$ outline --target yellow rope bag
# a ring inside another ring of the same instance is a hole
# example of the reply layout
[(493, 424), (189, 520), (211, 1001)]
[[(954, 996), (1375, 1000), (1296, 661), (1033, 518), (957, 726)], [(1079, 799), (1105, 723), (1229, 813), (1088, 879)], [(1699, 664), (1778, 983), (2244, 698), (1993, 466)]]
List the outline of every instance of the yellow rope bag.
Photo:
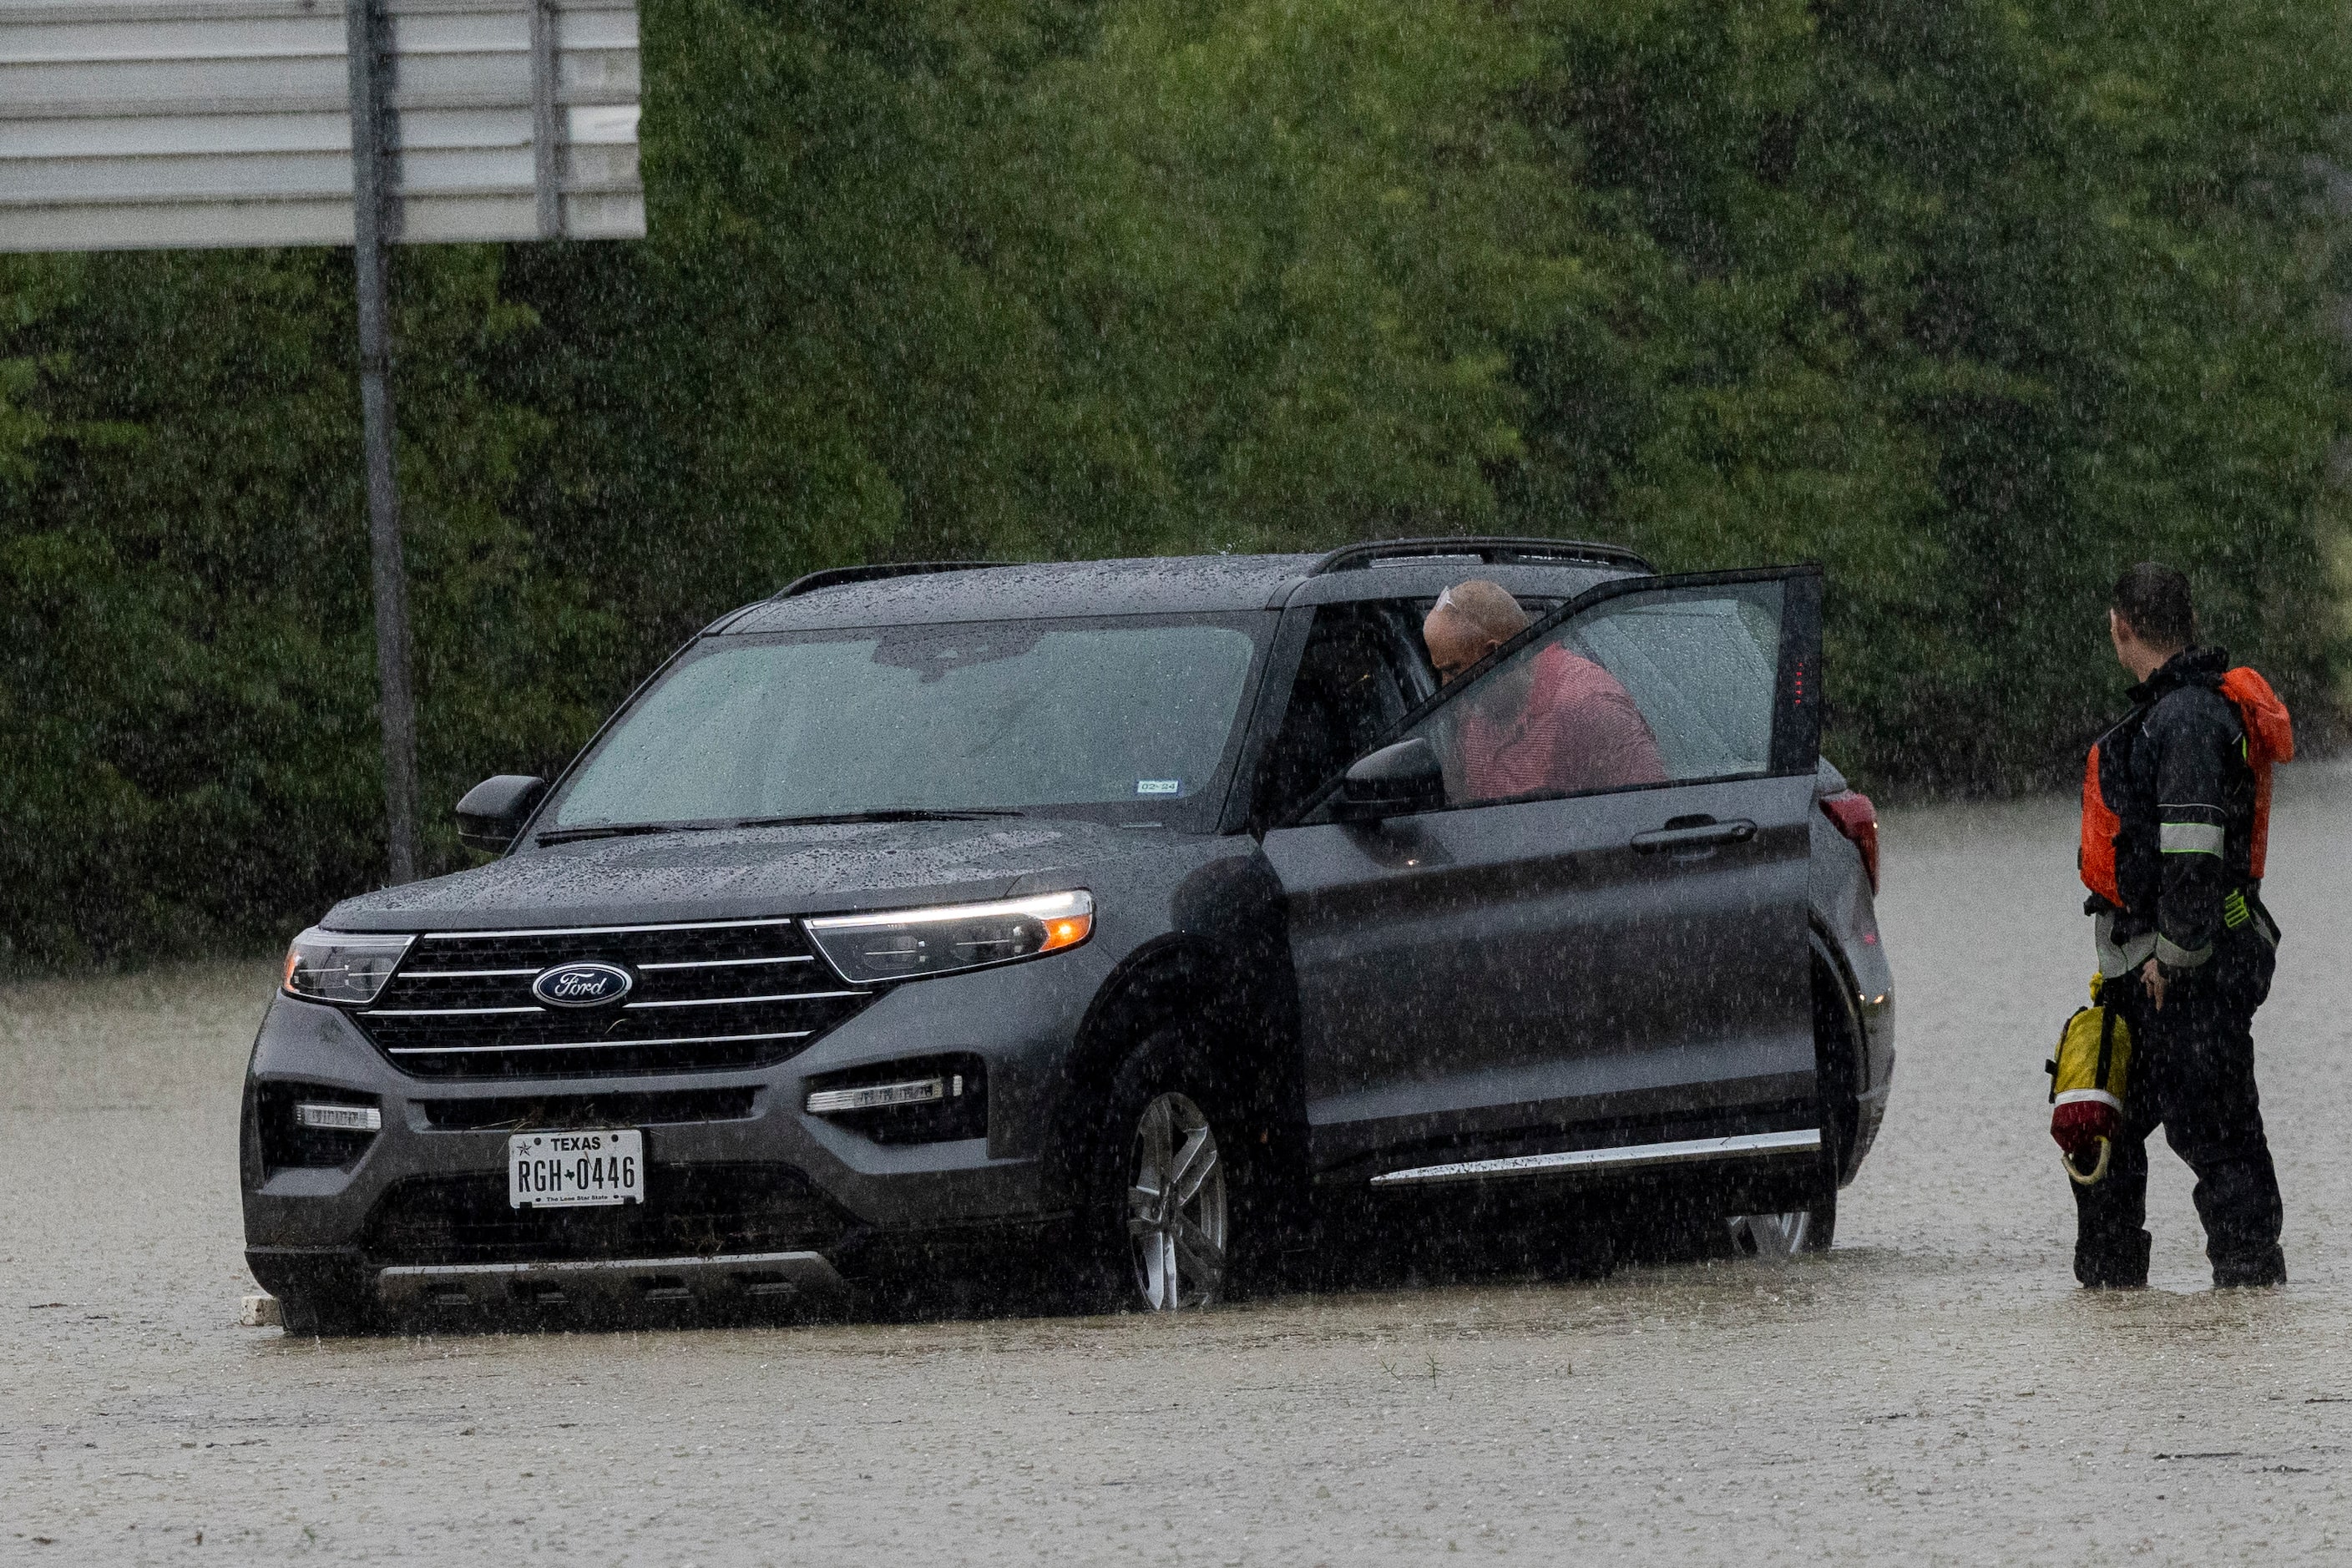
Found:
[[(2044, 1067), (2051, 1078), (2052, 1134), (2060, 1146), (2066, 1173), (2078, 1184), (2090, 1185), (2103, 1179), (2108, 1169), (2114, 1139), (2120, 1130), (2132, 1044), (2130, 1028), (2116, 1008), (2098, 1005), (2104, 977), (2095, 975), (2091, 983), (2092, 1005), (2078, 1009), (2064, 1025), (2054, 1057)], [(2095, 1163), (2085, 1164), (2095, 1146)]]

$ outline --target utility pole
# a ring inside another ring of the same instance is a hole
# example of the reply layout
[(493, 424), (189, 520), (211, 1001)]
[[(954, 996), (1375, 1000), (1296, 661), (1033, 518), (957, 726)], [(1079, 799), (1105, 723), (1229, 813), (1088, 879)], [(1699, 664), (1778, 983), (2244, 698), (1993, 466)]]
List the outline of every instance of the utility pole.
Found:
[(415, 722), (406, 584), (395, 467), (387, 285), (390, 247), (398, 221), (399, 145), (391, 95), (394, 53), (386, 0), (346, 0), (353, 165), (354, 233), (364, 453), (387, 815), (389, 878), (394, 886), (416, 879), (417, 868)]

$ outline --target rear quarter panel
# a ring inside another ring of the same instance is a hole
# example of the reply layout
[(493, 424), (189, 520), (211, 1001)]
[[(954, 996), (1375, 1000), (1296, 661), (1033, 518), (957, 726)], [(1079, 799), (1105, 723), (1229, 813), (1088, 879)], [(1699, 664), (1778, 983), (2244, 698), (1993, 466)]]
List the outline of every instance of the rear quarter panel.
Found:
[[(1875, 917), (1874, 896), (1859, 849), (1818, 810), (1812, 823), (1808, 898), (1811, 921), (1839, 962), (1864, 1037), (1858, 1074), (1861, 1117), (1856, 1144), (1845, 1173), (1849, 1178), (1872, 1144), (1883, 1119), (1895, 1065), (1895, 996), (1891, 965)], [(1817, 778), (1817, 795), (1827, 795), (1847, 787), (1845, 778), (1825, 761)]]

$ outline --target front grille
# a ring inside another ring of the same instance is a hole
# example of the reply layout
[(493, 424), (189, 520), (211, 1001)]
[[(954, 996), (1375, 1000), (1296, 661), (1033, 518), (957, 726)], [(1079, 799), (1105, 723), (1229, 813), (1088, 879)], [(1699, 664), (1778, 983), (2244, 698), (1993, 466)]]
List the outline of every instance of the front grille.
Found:
[[(395, 1066), (415, 1076), (446, 1079), (638, 1073), (755, 1068), (791, 1057), (866, 1005), (873, 993), (844, 984), (811, 949), (793, 921), (768, 921), (484, 933), (428, 933), (418, 938), (382, 995), (354, 1017)], [(629, 969), (636, 984), (619, 1004), (581, 1008), (545, 1007), (531, 993), (532, 979), (551, 966), (589, 960), (611, 962)]]
[(831, 1249), (851, 1227), (848, 1216), (813, 1190), (796, 1169), (774, 1164), (668, 1166), (655, 1164), (646, 1171), (646, 1196), (643, 1204), (544, 1210), (509, 1206), (507, 1173), (409, 1179), (394, 1185), (379, 1203), (367, 1226), (363, 1248), (371, 1263), (388, 1266), (718, 1256), (751, 1253)]

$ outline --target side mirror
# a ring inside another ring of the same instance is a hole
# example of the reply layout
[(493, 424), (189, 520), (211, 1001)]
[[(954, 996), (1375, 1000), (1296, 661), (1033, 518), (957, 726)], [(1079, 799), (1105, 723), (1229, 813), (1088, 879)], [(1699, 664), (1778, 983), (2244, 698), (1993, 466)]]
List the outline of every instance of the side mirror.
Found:
[(1442, 808), (1446, 805), (1446, 794), (1439, 755), (1427, 740), (1416, 737), (1389, 745), (1360, 759), (1349, 769), (1328, 810), (1334, 821), (1361, 822)]
[(484, 781), (467, 793), (456, 807), (459, 838), (467, 847), (496, 853), (508, 848), (548, 788), (547, 780), (534, 775), (499, 775)]

